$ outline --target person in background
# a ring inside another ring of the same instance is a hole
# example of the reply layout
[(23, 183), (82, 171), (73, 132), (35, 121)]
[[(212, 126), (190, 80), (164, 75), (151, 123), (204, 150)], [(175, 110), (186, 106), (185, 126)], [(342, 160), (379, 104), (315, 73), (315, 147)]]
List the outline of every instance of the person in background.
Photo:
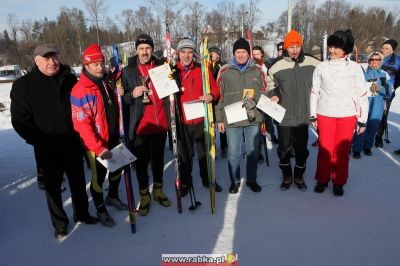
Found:
[[(217, 80), (219, 71), (221, 67), (226, 64), (221, 59), (221, 51), (218, 47), (214, 46), (213, 46), (208, 49), (209, 50), (210, 58), (210, 66), (214, 80)], [(221, 159), (222, 158), (226, 158), (228, 146), (227, 145), (227, 139), (225, 131), (224, 133), (219, 132), (220, 138)], [(213, 109), (214, 111), (214, 118), (215, 116), (215, 105)]]
[[(311, 50), (311, 55), (320, 61), (323, 61), (322, 58), (323, 57), (322, 50), (319, 46), (315, 45), (314, 45)], [(318, 138), (317, 136), (317, 140), (314, 141), (314, 142), (310, 145), (314, 147), (318, 146)], [(318, 130), (316, 130), (317, 132), (318, 134)]]
[[(259, 65), (264, 73), (266, 78), (268, 79), (267, 72), (268, 74), (268, 69), (266, 66), (265, 59), (265, 55), (264, 51), (261, 46), (254, 46), (252, 52), (253, 54), (253, 58), (257, 65)], [(278, 139), (275, 134), (275, 129), (274, 125), (273, 120), (270, 116), (264, 113), (263, 114), (263, 122), (265, 122), (267, 132), (270, 134), (271, 140), (274, 144), (279, 144)], [(267, 86), (269, 82), (267, 80)]]
[(282, 56), (283, 50), (283, 42), (278, 42), (276, 46), (277, 50), (277, 56), (278, 57), (269, 59), (266, 65), (267, 69), (270, 69), (275, 62)]
[(378, 128), (384, 112), (384, 98), (391, 95), (393, 86), (390, 77), (387, 72), (381, 69), (381, 65), (383, 60), (383, 56), (379, 51), (375, 51), (368, 55), (368, 67), (364, 74), (366, 81), (370, 83), (370, 91), (368, 99), (369, 103), (369, 113), (365, 132), (358, 134), (354, 134), (352, 146), (353, 158), (357, 159), (361, 158), (361, 151), (363, 151), (365, 155), (369, 156), (373, 155), (371, 149), (374, 142), (374, 137)]
[(323, 60), (322, 56), (323, 57), (322, 51), (320, 47), (316, 45), (314, 45), (311, 50), (311, 55), (320, 61), (324, 61)]
[[(381, 69), (388, 73), (391, 78), (393, 85), (393, 89), (394, 89), (392, 93), (389, 97), (385, 97), (385, 110), (379, 127), (376, 134), (375, 139), (375, 146), (379, 148), (383, 147), (383, 135), (387, 127), (387, 121), (390, 108), (392, 100), (395, 96), (396, 89), (400, 86), (400, 57), (395, 54), (398, 44), (394, 39), (389, 39), (382, 44), (381, 48), (381, 52), (384, 57)], [(400, 154), (400, 149), (394, 152), (397, 154)], [(388, 144), (391, 141), (387, 140)]]

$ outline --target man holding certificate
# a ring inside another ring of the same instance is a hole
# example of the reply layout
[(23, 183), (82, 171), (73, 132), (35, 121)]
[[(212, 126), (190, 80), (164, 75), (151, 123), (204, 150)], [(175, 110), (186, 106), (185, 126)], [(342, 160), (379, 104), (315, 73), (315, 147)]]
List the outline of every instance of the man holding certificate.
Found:
[(109, 227), (115, 226), (115, 222), (107, 211), (105, 205), (110, 205), (115, 207), (120, 210), (128, 210), (128, 206), (119, 199), (118, 190), (121, 177), (121, 170), (117, 170), (109, 174), (109, 187), (108, 196), (104, 202), (103, 196), (103, 183), (107, 174), (107, 169), (95, 158), (108, 159), (112, 157), (110, 150), (119, 144), (119, 118), (117, 98), (113, 91), (115, 88), (112, 82), (105, 80), (105, 73), (104, 56), (99, 45), (93, 43), (83, 52), (83, 69), (78, 82), (73, 88), (70, 97), (74, 129), (79, 133), (87, 153), (88, 159), (92, 173), (92, 177), (90, 189), (94, 204), (97, 210), (97, 215), (103, 225)]
[[(193, 144), (195, 144), (199, 163), (200, 174), (203, 186), (209, 187), (207, 168), (207, 163), (204, 128), (204, 115), (203, 100), (207, 103), (218, 100), (219, 96), (219, 90), (210, 70), (210, 81), (211, 93), (205, 96), (203, 92), (203, 81), (201, 69), (201, 65), (193, 61), (195, 54), (195, 44), (190, 38), (182, 38), (177, 45), (178, 55), (178, 61), (173, 70), (175, 79), (181, 91), (177, 94), (181, 117), (179, 118), (181, 126), (178, 135), (178, 150), (180, 161), (180, 171), (183, 181), (181, 187), (181, 192), (184, 197), (192, 186), (192, 168), (193, 162), (192, 158), (193, 150)], [(202, 112), (194, 112), (197, 108), (188, 107), (198, 103), (203, 108)], [(215, 191), (218, 192), (222, 191), (221, 185), (215, 183)]]
[(139, 215), (144, 216), (148, 214), (150, 208), (151, 200), (149, 189), (149, 184), (148, 165), (150, 162), (153, 176), (153, 198), (166, 208), (172, 204), (162, 190), (163, 182), (164, 150), (168, 125), (167, 115), (164, 102), (159, 96), (154, 88), (153, 82), (149, 77), (149, 70), (150, 70), (165, 63), (153, 56), (153, 51), (154, 47), (153, 40), (148, 34), (140, 34), (135, 41), (135, 46), (137, 54), (123, 70), (122, 77), (122, 83), (124, 90), (124, 102), (130, 108), (129, 133), (129, 139), (133, 153), (137, 157), (136, 164), (136, 172), (139, 185), (140, 195)]
[(219, 132), (227, 132), (228, 150), (228, 167), (231, 183), (229, 193), (237, 194), (240, 184), (240, 162), (242, 157), (240, 149), (244, 134), (246, 145), (246, 152), (247, 156), (246, 169), (246, 185), (250, 187), (253, 192), (260, 192), (261, 188), (256, 181), (257, 177), (257, 172), (259, 149), (261, 143), (260, 130), (260, 126), (262, 118), (261, 112), (257, 110), (255, 102), (260, 98), (261, 92), (266, 89), (265, 77), (260, 67), (256, 65), (254, 61), (250, 59), (250, 45), (245, 39), (241, 38), (233, 44), (233, 51), (234, 57), (231, 63), (224, 65), (221, 69), (217, 81), (221, 91), (221, 96), (215, 111)]
[(282, 170), (283, 180), (280, 187), (283, 191), (289, 189), (293, 181), (293, 176), (290, 158), (294, 147), (296, 163), (294, 169), (294, 182), (301, 191), (306, 191), (307, 187), (303, 177), (306, 167), (306, 160), (309, 154), (307, 147), (308, 137), (308, 129), (310, 110), (310, 96), (312, 84), (312, 76), (315, 68), (320, 61), (303, 53), (303, 43), (302, 38), (297, 31), (293, 30), (286, 35), (283, 45), (283, 55), (269, 70), (269, 76), (272, 83), (268, 95), (272, 101), (278, 102), (286, 111), (282, 121), (278, 127), (278, 132), (279, 146), (277, 151), (279, 159), (279, 166)]

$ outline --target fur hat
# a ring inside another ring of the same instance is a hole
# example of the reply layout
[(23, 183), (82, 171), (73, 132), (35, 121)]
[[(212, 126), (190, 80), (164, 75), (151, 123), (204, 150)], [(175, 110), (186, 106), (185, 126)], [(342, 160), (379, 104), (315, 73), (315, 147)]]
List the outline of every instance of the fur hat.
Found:
[(83, 64), (89, 64), (97, 62), (104, 62), (105, 60), (104, 56), (99, 45), (97, 44), (91, 44), (90, 46), (86, 48), (83, 54)]
[(295, 45), (303, 46), (303, 41), (301, 36), (297, 31), (293, 30), (291, 30), (285, 37), (283, 45), (283, 49), (286, 50), (287, 50), (288, 47)]
[(141, 34), (136, 38), (135, 43), (135, 47), (136, 51), (138, 47), (140, 44), (147, 44), (151, 46), (152, 48), (153, 49), (154, 49), (154, 45), (153, 40), (149, 35), (145, 34)]
[(392, 48), (393, 51), (395, 51), (397, 47), (398, 43), (393, 39), (389, 39), (385, 41), (382, 45), (383, 46), (385, 44), (389, 44)]
[(329, 47), (334, 47), (342, 49), (345, 53), (345, 54), (349, 54), (353, 51), (354, 43), (354, 39), (351, 30), (349, 30), (349, 29), (345, 31), (341, 30), (337, 31), (330, 36), (329, 37), (327, 41), (328, 48)]
[(247, 51), (250, 56), (250, 47), (249, 43), (246, 39), (242, 38), (237, 39), (233, 45), (233, 54), (235, 54), (235, 51), (238, 49), (243, 49)]

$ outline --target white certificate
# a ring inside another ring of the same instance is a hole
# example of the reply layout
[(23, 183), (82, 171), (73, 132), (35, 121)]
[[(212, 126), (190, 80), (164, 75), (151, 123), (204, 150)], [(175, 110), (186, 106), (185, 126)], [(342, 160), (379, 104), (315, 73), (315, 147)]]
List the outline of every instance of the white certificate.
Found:
[(186, 120), (192, 120), (197, 118), (204, 117), (205, 115), (204, 101), (202, 100), (193, 100), (195, 101), (191, 101), (183, 103), (183, 106)]
[(225, 112), (227, 119), (228, 124), (231, 124), (237, 122), (243, 121), (248, 119), (247, 114), (245, 107), (242, 107), (243, 103), (244, 102), (240, 101), (235, 103), (234, 103), (224, 107)]
[(285, 114), (285, 108), (275, 102), (271, 101), (268, 97), (262, 94), (258, 102), (256, 107), (262, 111), (270, 116), (280, 124)]
[(111, 172), (113, 172), (121, 168), (122, 167), (131, 163), (137, 159), (122, 143), (115, 147), (111, 150), (112, 156), (112, 158), (103, 160), (99, 157), (96, 158), (99, 162)]
[(164, 64), (162, 65), (157, 67), (149, 70), (149, 74), (152, 82), (159, 98), (161, 99), (174, 93), (178, 91), (179, 91), (179, 89), (175, 81), (170, 79), (169, 76), (171, 74), (171, 70), (169, 64)]

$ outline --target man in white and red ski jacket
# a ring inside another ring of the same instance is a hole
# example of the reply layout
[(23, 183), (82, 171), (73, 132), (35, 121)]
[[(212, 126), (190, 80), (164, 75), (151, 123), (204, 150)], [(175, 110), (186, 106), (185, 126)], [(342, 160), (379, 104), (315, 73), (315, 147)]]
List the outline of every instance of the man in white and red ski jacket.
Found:
[[(201, 64), (194, 62), (195, 48), (194, 42), (188, 38), (184, 38), (179, 41), (177, 48), (178, 52), (178, 63), (173, 67), (174, 77), (181, 90), (178, 94), (178, 100), (180, 116), (179, 120), (181, 125), (178, 131), (178, 151), (181, 162), (180, 165), (180, 173), (183, 181), (182, 188), (182, 194), (186, 196), (188, 187), (192, 184), (192, 168), (193, 164), (192, 155), (194, 150), (193, 143), (196, 145), (196, 149), (199, 161), (200, 174), (203, 186), (209, 187), (204, 129), (204, 117), (187, 120), (183, 106), (185, 102), (201, 99), (208, 103), (214, 101), (218, 101), (219, 97), (219, 89), (209, 68), (210, 86), (211, 93), (204, 96), (203, 87), (203, 82)], [(221, 186), (216, 183), (215, 191), (219, 192), (222, 191)]]
[(92, 177), (90, 189), (100, 222), (105, 226), (112, 227), (115, 223), (107, 211), (105, 204), (113, 206), (121, 210), (127, 210), (128, 206), (119, 199), (118, 194), (118, 189), (121, 177), (121, 169), (109, 174), (109, 181), (110, 185), (106, 202), (103, 198), (103, 190), (102, 186), (108, 170), (96, 160), (96, 156), (102, 159), (108, 159), (112, 157), (110, 150), (119, 144), (119, 112), (117, 98), (113, 87), (113, 82), (107, 82), (104, 78), (105, 73), (104, 58), (99, 45), (93, 43), (84, 51), (83, 58), (83, 62), (84, 66), (78, 82), (73, 88), (71, 94), (71, 98), (72, 118), (75, 130), (79, 133), (84, 146), (86, 149), (88, 159), (92, 172)]

